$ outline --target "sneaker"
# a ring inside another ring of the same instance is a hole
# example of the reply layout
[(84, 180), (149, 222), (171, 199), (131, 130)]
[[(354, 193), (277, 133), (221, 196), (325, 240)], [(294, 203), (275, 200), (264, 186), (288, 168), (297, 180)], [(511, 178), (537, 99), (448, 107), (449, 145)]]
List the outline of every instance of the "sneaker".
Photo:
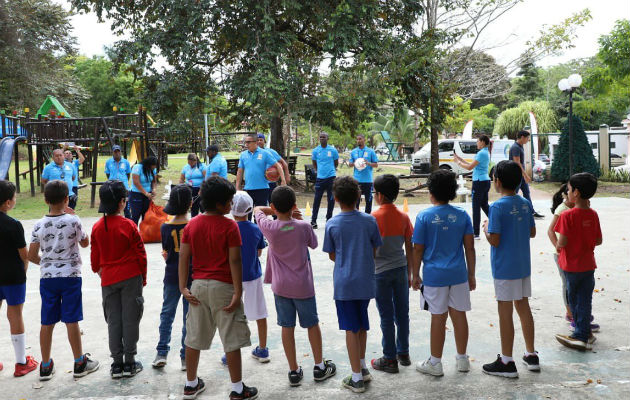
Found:
[(342, 383), (342, 387), (346, 388), (350, 390), (355, 393), (361, 393), (365, 392), (365, 385), (364, 380), (361, 380), (357, 382), (353, 382), (352, 375), (350, 375), (343, 379)]
[(80, 362), (74, 362), (74, 370), (73, 377), (77, 378), (85, 376), (99, 369), (100, 363), (97, 361), (90, 359), (91, 354), (87, 353), (82, 356), (83, 360)]
[(301, 367), (299, 367), (298, 370), (294, 371), (289, 371), (288, 376), (290, 386), (294, 387), (302, 385), (301, 384), (301, 382), (303, 378), (303, 371)]
[(362, 368), (361, 371), (363, 379), (364, 382), (366, 383), (371, 381), (372, 380), (372, 376), (367, 368)]
[(186, 371), (187, 369), (186, 362), (185, 358), (181, 358), (181, 362), (180, 371)]
[(260, 348), (258, 345), (252, 352), (252, 357), (257, 360), (261, 363), (268, 363), (270, 360), (268, 348)]
[(592, 344), (587, 343), (580, 340), (571, 336), (566, 335), (556, 334), (555, 336), (558, 342), (567, 347), (578, 350), (588, 350), (592, 349)]
[(398, 362), (396, 359), (388, 359), (384, 357), (379, 358), (371, 360), (371, 364), (373, 369), (390, 373), (399, 373)]
[(426, 374), (434, 376), (444, 376), (443, 369), (441, 361), (434, 365), (430, 362), (430, 358), (428, 359), (417, 363), (416, 368), (417, 371)]
[(536, 211), (534, 211), (533, 216), (533, 217), (537, 219), (541, 219), (544, 218), (544, 215), (541, 214)]
[(40, 375), (39, 380), (42, 381), (46, 381), (51, 380), (55, 372), (54, 363), (54, 362), (51, 357), (50, 364), (48, 367), (44, 367), (42, 362), (41, 364), (40, 362), (40, 371), (39, 369)]
[(221, 357), (221, 364), (225, 367), (227, 367), (227, 358), (225, 354)]
[(410, 366), (411, 364), (411, 360), (409, 354), (398, 354), (397, 357), (398, 362), (403, 366)]
[(16, 377), (20, 377), (25, 375), (31, 372), (37, 368), (38, 364), (38, 362), (31, 356), (26, 356), (26, 361), (24, 364), (18, 363), (15, 364), (15, 368), (14, 375)]
[[(600, 325), (595, 323), (592, 323), (590, 324), (591, 332), (599, 332), (600, 328)], [(572, 332), (575, 331), (576, 325), (575, 321), (573, 319), (570, 324), (570, 329)]]
[(314, 367), (313, 372), (314, 379), (317, 383), (325, 380), (335, 375), (336, 373), (336, 365), (330, 360), (324, 360), (324, 368), (323, 370), (316, 366)]
[(230, 400), (244, 400), (246, 399), (253, 400), (258, 398), (258, 392), (257, 388), (253, 387), (247, 387), (244, 383), (243, 385), (243, 390), (241, 393), (237, 393), (233, 390), (230, 394)]
[(162, 355), (158, 353), (152, 363), (152, 367), (155, 368), (163, 368), (167, 363), (167, 355)]
[(475, 235), (474, 238), (474, 240), (480, 240), (480, 236), (479, 235)]
[(184, 394), (183, 399), (194, 399), (198, 396), (197, 395), (204, 391), (206, 388), (204, 381), (200, 378), (197, 378), (198, 382), (196, 386), (195, 387), (185, 386), (184, 389)]
[(318, 227), (317, 223), (314, 221), (313, 222), (312, 220), (311, 225), (313, 229), (317, 229)]
[(119, 379), (123, 377), (123, 364), (113, 363), (110, 368), (110, 374), (112, 379)]
[(457, 358), (456, 356), (456, 366), (458, 371), (461, 372), (469, 372), (470, 370), (470, 365), (469, 356), (467, 355), (463, 358)]
[(123, 366), (123, 376), (126, 377), (132, 377), (134, 376), (143, 370), (143, 365), (138, 361), (133, 362), (135, 363), (125, 363)]
[(524, 355), (522, 359), (523, 363), (526, 365), (528, 370), (531, 371), (539, 372), (540, 370), (538, 352), (534, 352), (536, 353), (533, 355)]
[(511, 361), (506, 364), (503, 363), (500, 355), (497, 355), (497, 360), (492, 363), (484, 364), (482, 369), (484, 373), (491, 375), (509, 378), (518, 378), (518, 373), (514, 361)]
[(597, 340), (595, 336), (592, 333), (589, 338), (587, 343), (591, 345)]

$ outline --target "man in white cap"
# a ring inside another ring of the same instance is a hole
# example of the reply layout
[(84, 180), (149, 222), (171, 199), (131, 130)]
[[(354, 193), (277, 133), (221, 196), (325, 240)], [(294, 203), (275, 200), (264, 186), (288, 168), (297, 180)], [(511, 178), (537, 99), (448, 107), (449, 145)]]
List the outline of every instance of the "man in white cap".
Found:
[[(371, 214), (372, 204), (373, 168), (378, 168), (378, 158), (374, 150), (365, 145), (365, 138), (363, 134), (356, 135), (357, 147), (351, 151), (349, 166), (354, 167), (354, 178), (358, 181), (361, 191), (361, 193), (365, 198), (366, 203), (365, 208), (365, 213)], [(361, 199), (360, 195), (356, 205), (357, 209), (359, 209)]]

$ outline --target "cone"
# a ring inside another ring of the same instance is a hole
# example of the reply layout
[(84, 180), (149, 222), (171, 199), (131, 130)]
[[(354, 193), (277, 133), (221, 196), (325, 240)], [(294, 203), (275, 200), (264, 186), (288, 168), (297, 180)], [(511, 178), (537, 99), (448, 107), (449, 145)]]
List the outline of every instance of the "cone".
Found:
[(405, 198), (403, 204), (403, 212), (408, 213), (409, 211), (408, 201), (407, 198)]
[(305, 212), (305, 216), (312, 216), (311, 208), (309, 202), (306, 203)]

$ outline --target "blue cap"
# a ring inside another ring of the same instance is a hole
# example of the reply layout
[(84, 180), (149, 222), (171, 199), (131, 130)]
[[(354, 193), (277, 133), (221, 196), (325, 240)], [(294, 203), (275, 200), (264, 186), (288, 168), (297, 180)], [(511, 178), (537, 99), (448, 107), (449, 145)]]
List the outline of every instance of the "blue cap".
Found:
[(121, 147), (119, 145), (116, 145), (112, 146), (112, 151), (121, 151)]
[(259, 139), (263, 139), (266, 140), (265, 135), (261, 133), (258, 133), (257, 136)]

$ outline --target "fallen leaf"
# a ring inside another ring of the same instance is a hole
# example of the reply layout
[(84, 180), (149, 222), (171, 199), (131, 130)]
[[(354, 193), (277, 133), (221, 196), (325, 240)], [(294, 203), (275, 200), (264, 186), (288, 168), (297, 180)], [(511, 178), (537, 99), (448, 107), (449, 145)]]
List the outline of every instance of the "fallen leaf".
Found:
[(597, 293), (599, 292), (599, 289), (594, 289), (594, 292)]
[(39, 382), (34, 382), (32, 385), (33, 389), (40, 389), (44, 386)]
[(601, 379), (597, 379), (597, 383), (600, 384), (601, 384), (602, 380), (601, 382)]
[(491, 327), (495, 326), (491, 323), (488, 325)]
[(593, 383), (593, 380), (592, 379), (588, 379), (587, 382), (589, 384)]

